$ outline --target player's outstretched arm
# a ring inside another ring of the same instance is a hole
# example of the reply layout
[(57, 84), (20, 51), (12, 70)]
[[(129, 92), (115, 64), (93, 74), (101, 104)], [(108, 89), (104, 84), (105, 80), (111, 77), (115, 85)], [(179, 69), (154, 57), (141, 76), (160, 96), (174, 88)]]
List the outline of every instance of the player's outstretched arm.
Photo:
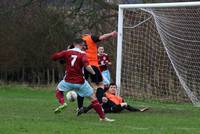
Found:
[(64, 58), (66, 51), (64, 50), (59, 52), (54, 53), (51, 57), (51, 60), (57, 61), (56, 60)]
[(99, 35), (99, 40), (102, 41), (107, 40), (111, 38), (115, 38), (117, 36), (117, 32), (116, 31), (112, 31), (114, 32), (104, 34), (100, 36)]

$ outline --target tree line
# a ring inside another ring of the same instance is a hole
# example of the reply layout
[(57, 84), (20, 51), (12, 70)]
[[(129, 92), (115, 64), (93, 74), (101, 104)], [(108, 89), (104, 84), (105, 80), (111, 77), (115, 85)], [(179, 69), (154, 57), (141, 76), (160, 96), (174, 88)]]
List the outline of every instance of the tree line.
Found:
[[(131, 1), (121, 0), (51, 0), (1, 0), (0, 3), (0, 65), (0, 82), (15, 82), (39, 84), (47, 84), (54, 83), (61, 79), (64, 74), (64, 70), (63, 66), (56, 62), (51, 61), (50, 58), (51, 54), (57, 51), (68, 48), (66, 47), (71, 44), (73, 38), (79, 36), (86, 31), (98, 35), (117, 29), (118, 4), (122, 2), (126, 3)], [(110, 70), (112, 75), (113, 80), (115, 80), (116, 45), (116, 39), (103, 44), (107, 53), (109, 53), (113, 64)], [(160, 2), (157, 0), (145, 0), (141, 2)]]
[[(55, 52), (67, 48), (67, 46), (71, 44), (73, 38), (81, 35), (85, 31), (90, 31), (97, 35), (112, 31), (116, 28), (117, 10), (117, 6), (112, 3), (100, 0), (93, 1), (93, 0), (86, 1), (82, 0), (45, 0), (28, 0), (24, 1), (16, 0), (2, 0), (0, 3), (1, 7), (0, 12), (0, 50), (0, 82), (15, 82), (37, 84), (47, 84), (54, 83), (61, 79), (64, 75), (64, 66), (50, 60), (51, 55)], [(109, 46), (114, 46), (114, 42), (107, 42), (109, 48), (113, 48)], [(115, 57), (115, 52), (110, 55)], [(107, 51), (111, 51), (108, 48)]]

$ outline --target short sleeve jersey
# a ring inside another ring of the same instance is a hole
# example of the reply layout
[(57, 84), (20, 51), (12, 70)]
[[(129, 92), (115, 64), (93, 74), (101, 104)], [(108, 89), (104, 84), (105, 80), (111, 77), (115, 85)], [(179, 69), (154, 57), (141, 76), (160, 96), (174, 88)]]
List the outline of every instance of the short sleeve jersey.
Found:
[(52, 59), (55, 60), (62, 58), (64, 58), (66, 61), (66, 75), (64, 79), (67, 83), (68, 82), (76, 84), (80, 84), (84, 83), (85, 79), (84, 78), (83, 71), (83, 67), (84, 67), (90, 64), (89, 63), (86, 55), (85, 52), (84, 52), (77, 48), (73, 48), (73, 49), (66, 50), (56, 53), (52, 56)]
[(83, 34), (82, 39), (86, 41), (88, 48), (86, 51), (87, 57), (88, 55), (88, 60), (90, 65), (98, 67), (99, 66), (98, 63), (98, 59), (97, 55), (98, 55), (97, 45), (96, 43), (100, 41), (98, 37), (93, 35), (84, 35)]
[(112, 93), (107, 92), (105, 93), (106, 97), (107, 98), (111, 101), (117, 105), (121, 104), (123, 102), (123, 98), (119, 96), (111, 94)]

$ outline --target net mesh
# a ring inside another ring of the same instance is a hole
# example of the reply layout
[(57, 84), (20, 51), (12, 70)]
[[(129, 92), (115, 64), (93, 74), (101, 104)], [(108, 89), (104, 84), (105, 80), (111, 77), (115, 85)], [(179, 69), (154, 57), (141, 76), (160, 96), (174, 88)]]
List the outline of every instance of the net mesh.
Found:
[(199, 105), (200, 93), (200, 16), (200, 8), (196, 6), (197, 7), (156, 8), (128, 9), (124, 9), (123, 16), (124, 16), (123, 25), (122, 59), (121, 82), (121, 95), (133, 97), (137, 99), (145, 99), (160, 100), (182, 102), (192, 101), (195, 105)]

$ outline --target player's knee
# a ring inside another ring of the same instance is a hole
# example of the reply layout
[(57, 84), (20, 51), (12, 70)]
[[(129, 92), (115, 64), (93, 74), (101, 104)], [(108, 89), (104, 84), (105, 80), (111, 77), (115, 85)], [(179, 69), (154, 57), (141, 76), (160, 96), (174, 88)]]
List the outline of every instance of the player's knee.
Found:
[(95, 95), (91, 95), (90, 97), (91, 101), (97, 100), (96, 96)]

